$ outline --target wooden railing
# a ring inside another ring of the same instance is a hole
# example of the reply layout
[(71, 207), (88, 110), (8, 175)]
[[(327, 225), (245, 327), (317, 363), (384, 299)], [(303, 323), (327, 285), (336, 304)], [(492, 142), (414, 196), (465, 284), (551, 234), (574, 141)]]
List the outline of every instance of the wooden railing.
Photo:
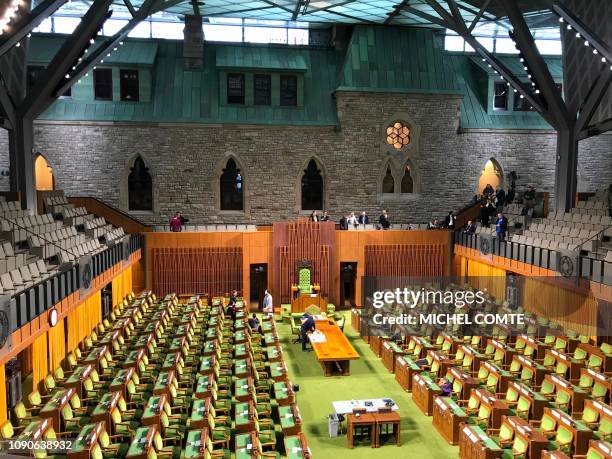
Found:
[(463, 208), (457, 212), (457, 218), (455, 224), (455, 228), (460, 228), (466, 225), (468, 221), (476, 221), (479, 215), (480, 211), (480, 207), (483, 200), (479, 199)]
[(83, 197), (69, 196), (68, 200), (77, 207), (85, 207), (89, 212), (105, 218), (110, 223), (118, 227), (123, 227), (126, 232), (131, 234), (135, 234), (152, 231), (150, 227), (144, 224), (125, 212), (94, 197)]

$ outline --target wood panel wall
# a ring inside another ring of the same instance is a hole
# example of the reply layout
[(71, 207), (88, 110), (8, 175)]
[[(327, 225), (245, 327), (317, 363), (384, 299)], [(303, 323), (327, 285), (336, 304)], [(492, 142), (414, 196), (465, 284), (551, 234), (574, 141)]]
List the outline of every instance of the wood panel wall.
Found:
[(227, 294), (233, 290), (243, 290), (242, 247), (203, 247), (201, 248), (153, 248), (151, 258), (153, 278), (152, 280), (153, 290), (157, 295), (162, 297), (173, 292), (180, 294), (191, 293), (204, 293), (214, 296)]
[[(469, 267), (476, 265), (482, 266), (489, 265), (491, 269), (498, 273), (502, 270), (524, 276), (523, 295), (519, 303), (527, 310), (551, 319), (565, 327), (579, 333), (591, 336), (601, 334), (605, 330), (610, 330), (612, 326), (609, 310), (612, 299), (612, 287), (582, 279), (576, 286), (574, 279), (567, 279), (558, 276), (556, 272), (516, 261), (494, 256), (491, 261), (484, 260), (476, 250), (460, 246), (455, 246), (455, 261), (453, 265), (457, 275), (476, 275)], [(481, 276), (484, 270), (480, 270)]]
[[(237, 288), (248, 302), (250, 285), (249, 270), (251, 264), (268, 264), (268, 287), (273, 296), (275, 305), (280, 305), (280, 291), (273, 287), (276, 267), (274, 261), (274, 245), (272, 228), (265, 230), (258, 228), (257, 232), (193, 232), (185, 233), (155, 232), (145, 233), (145, 288), (154, 290), (152, 254), (154, 249), (169, 248), (232, 247), (242, 247), (242, 288)], [(450, 232), (445, 230), (401, 231), (397, 230), (381, 231), (345, 231), (333, 230), (333, 250), (330, 254), (328, 301), (339, 305), (340, 289), (340, 266), (344, 261), (357, 264), (356, 295), (357, 305), (361, 305), (361, 280), (365, 274), (365, 245), (438, 245), (443, 247), (443, 256), (438, 260), (443, 276), (451, 273)], [(136, 284), (137, 275), (133, 276)]]

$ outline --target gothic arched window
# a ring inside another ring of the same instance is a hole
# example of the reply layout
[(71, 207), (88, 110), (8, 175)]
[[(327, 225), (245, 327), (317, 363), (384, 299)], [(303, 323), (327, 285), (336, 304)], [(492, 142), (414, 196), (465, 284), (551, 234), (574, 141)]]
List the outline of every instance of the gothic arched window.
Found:
[(304, 171), (301, 182), (301, 204), (302, 210), (319, 210), (323, 209), (323, 178), (314, 159), (309, 161), (307, 168)]
[(392, 174), (390, 166), (387, 166), (386, 174), (385, 175), (383, 179), (382, 186), (382, 192), (385, 193), (390, 193), (388, 194), (394, 193), (395, 184), (393, 175)]
[(230, 158), (227, 162), (225, 169), (223, 169), (220, 179), (220, 209), (223, 210), (243, 211), (243, 178), (234, 160)]
[(410, 166), (406, 166), (405, 169), (404, 175), (402, 179), (401, 186), (401, 193), (413, 193), (414, 191), (414, 182), (411, 174), (411, 170)]
[(148, 169), (146, 166), (142, 157), (138, 156), (135, 160), (128, 177), (128, 207), (130, 211), (153, 211), (153, 198), (152, 179)]

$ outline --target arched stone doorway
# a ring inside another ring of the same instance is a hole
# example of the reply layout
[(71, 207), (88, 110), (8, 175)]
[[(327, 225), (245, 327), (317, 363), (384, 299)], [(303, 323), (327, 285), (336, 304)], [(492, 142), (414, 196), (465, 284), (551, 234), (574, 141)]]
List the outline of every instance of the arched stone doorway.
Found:
[(48, 164), (46, 160), (42, 154), (38, 154), (35, 159), (34, 168), (35, 166), (35, 173), (36, 191), (51, 191), (55, 189), (55, 182), (52, 167)]

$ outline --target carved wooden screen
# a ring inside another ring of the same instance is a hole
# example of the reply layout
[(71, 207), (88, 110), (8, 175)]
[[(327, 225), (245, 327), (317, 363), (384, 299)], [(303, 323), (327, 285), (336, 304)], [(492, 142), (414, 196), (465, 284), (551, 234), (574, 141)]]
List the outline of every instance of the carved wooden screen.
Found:
[(332, 276), (331, 269), (335, 237), (335, 224), (331, 222), (312, 222), (305, 219), (292, 222), (278, 222), (273, 224), (274, 292), (280, 303), (291, 303), (291, 285), (297, 283), (297, 267), (301, 261), (307, 260), (312, 262), (311, 283), (321, 285), (321, 294), (328, 298), (332, 287)]
[(444, 272), (445, 258), (445, 246), (441, 244), (412, 244), (408, 245), (365, 245), (365, 276), (402, 277), (427, 277), (442, 276)]
[(152, 271), (153, 283), (153, 289), (159, 297), (172, 292), (181, 293), (206, 293), (212, 295), (221, 295), (234, 290), (241, 291), (243, 283), (243, 262), (242, 247), (209, 247), (207, 248), (152, 248), (153, 267)]

